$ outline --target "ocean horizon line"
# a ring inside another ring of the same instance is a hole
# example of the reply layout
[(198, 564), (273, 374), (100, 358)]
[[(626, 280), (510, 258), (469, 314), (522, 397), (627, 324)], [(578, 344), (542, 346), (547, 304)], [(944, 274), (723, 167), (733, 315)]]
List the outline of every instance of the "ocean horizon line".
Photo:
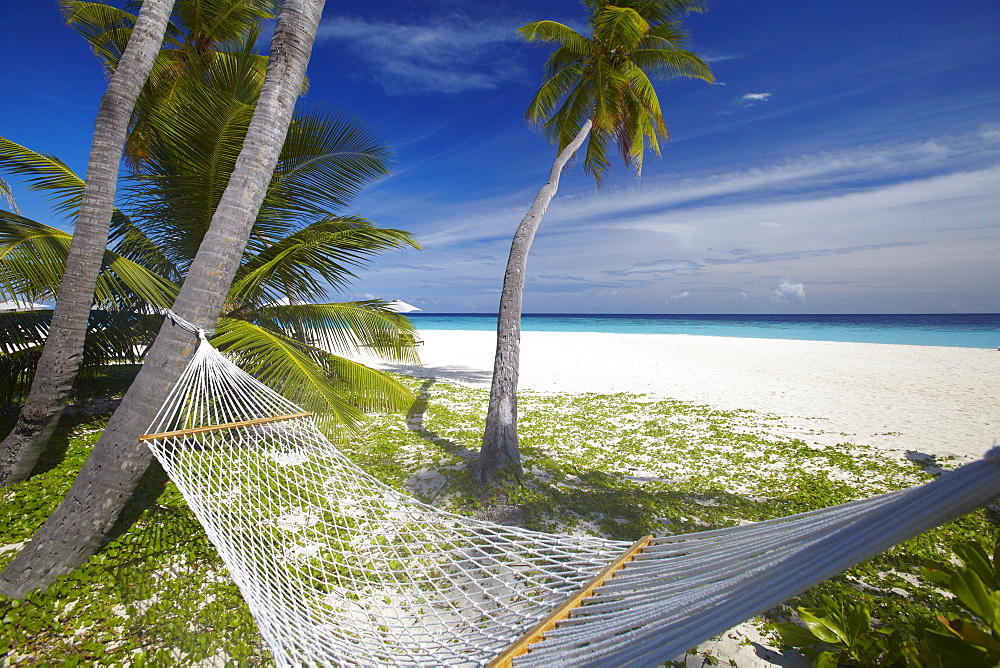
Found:
[[(669, 334), (826, 341), (979, 348), (997, 348), (1000, 344), (1000, 313), (870, 314), (645, 314), (523, 313), (521, 321), (522, 331), (535, 331)], [(452, 313), (412, 312), (407, 314), (418, 329), (495, 330), (497, 313)]]

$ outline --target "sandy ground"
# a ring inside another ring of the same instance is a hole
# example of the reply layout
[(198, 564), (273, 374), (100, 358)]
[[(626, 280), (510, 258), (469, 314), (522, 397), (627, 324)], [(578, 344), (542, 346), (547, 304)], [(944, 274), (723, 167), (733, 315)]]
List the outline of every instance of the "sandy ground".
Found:
[[(1000, 439), (1000, 350), (652, 334), (523, 332), (519, 387), (544, 392), (638, 393), (711, 405), (725, 409), (750, 409), (780, 416), (784, 434), (829, 447), (844, 442), (870, 445), (884, 450), (889, 457), (953, 459), (958, 463), (978, 458)], [(384, 368), (476, 386), (489, 387), (496, 339), (494, 332), (421, 330), (423, 367), (375, 364)], [(682, 656), (689, 668), (706, 665), (706, 649), (721, 662), (743, 668), (806, 668), (812, 662), (797, 652), (781, 654), (757, 630), (750, 621), (699, 647), (699, 655)]]
[[(897, 457), (913, 452), (962, 461), (976, 459), (1000, 439), (1000, 350), (984, 349), (653, 334), (523, 332), (520, 388), (549, 392), (632, 392), (707, 404), (726, 409), (752, 409), (781, 416), (791, 432), (807, 441), (828, 445), (846, 441), (876, 446)], [(386, 364), (381, 367), (488, 388), (491, 376), (495, 342), (494, 332), (435, 330), (422, 330), (421, 369)]]

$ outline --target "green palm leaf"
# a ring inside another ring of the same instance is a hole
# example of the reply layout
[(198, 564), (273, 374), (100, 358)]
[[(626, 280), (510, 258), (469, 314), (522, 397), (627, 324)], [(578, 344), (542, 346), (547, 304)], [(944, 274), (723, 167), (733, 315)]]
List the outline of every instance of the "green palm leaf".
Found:
[(311, 222), (329, 216), (330, 212), (342, 210), (363, 187), (388, 175), (392, 153), (369, 127), (353, 117), (315, 112), (300, 112), (289, 129), (281, 156), (261, 215), (266, 218), (292, 218)]
[(713, 81), (709, 65), (688, 49), (688, 34), (680, 20), (688, 13), (705, 9), (705, 2), (694, 0), (584, 0), (590, 11), (591, 36), (587, 38), (556, 22), (540, 21), (524, 24), (518, 32), (527, 41), (557, 45), (546, 64), (543, 84), (530, 101), (526, 116), (560, 151), (571, 142), (588, 118), (593, 122), (583, 166), (600, 184), (610, 169), (610, 152), (613, 145), (626, 166), (640, 176), (646, 147), (659, 154), (661, 142), (670, 138), (652, 81), (681, 76)]
[[(64, 163), (56, 157), (36, 152), (0, 136), (0, 170), (25, 177), (28, 189), (47, 193), (54, 202), (54, 211), (75, 217), (82, 197), (84, 181)], [(133, 223), (128, 216), (115, 207), (112, 214), (111, 239), (129, 237), (130, 254), (123, 255), (139, 262), (165, 276), (170, 276), (173, 266), (162, 253)]]
[[(0, 403), (15, 403), (23, 401), (30, 386), (38, 360), (48, 333), (53, 310), (23, 312), (0, 312)], [(120, 363), (138, 363), (154, 339), (162, 321), (162, 317), (121, 311), (93, 310), (90, 316), (84, 347), (82, 367), (85, 371), (107, 364)]]
[[(127, 11), (101, 3), (76, 0), (61, 0), (59, 5), (67, 24), (74, 29), (90, 44), (91, 48), (101, 61), (105, 69), (109, 74), (114, 71), (127, 45), (136, 17)], [(176, 29), (167, 28), (167, 35), (176, 34)]]
[(315, 223), (280, 240), (256, 254), (248, 254), (230, 291), (229, 300), (235, 303), (262, 303), (273, 302), (292, 293), (300, 300), (314, 301), (326, 298), (327, 285), (335, 289), (343, 288), (354, 275), (353, 270), (367, 265), (376, 255), (389, 250), (405, 247), (419, 247), (407, 232), (377, 227), (359, 217), (344, 217)]
[(358, 363), (335, 356), (297, 341), (280, 332), (246, 321), (222, 318), (219, 322), (213, 344), (228, 355), (242, 368), (305, 409), (318, 414), (320, 418), (330, 424), (355, 429), (363, 418), (363, 409), (382, 408), (400, 409), (412, 402), (412, 394), (403, 386), (386, 375)]
[(419, 357), (416, 351), (416, 332), (410, 320), (387, 306), (385, 302), (371, 300), (367, 301), (321, 304), (269, 305), (244, 316), (250, 320), (266, 323), (268, 327), (288, 332), (293, 331), (302, 332), (302, 341), (331, 353), (342, 355), (353, 355), (365, 351), (387, 360), (407, 364), (419, 364)]
[(518, 28), (517, 32), (526, 42), (538, 42), (558, 45), (564, 48), (567, 53), (571, 53), (577, 56), (586, 56), (589, 51), (590, 42), (587, 38), (571, 28), (555, 21), (547, 20), (542, 20), (528, 23)]
[(597, 14), (594, 21), (595, 33), (595, 40), (605, 45), (614, 45), (615, 50), (629, 51), (634, 50), (642, 39), (648, 32), (650, 26), (636, 10), (627, 7), (607, 6)]
[[(58, 293), (72, 237), (69, 233), (9, 212), (0, 211), (0, 293), (9, 298), (20, 296), (35, 300), (55, 298)], [(98, 278), (95, 293), (95, 303), (122, 308), (134, 308), (144, 302), (167, 309), (176, 295), (177, 287), (174, 283), (127, 258), (109, 250), (104, 254), (104, 265)]]
[(0, 179), (0, 201), (6, 200), (12, 211), (17, 214), (20, 214), (20, 211), (13, 196), (13, 193), (11, 187), (8, 182), (1, 178)]

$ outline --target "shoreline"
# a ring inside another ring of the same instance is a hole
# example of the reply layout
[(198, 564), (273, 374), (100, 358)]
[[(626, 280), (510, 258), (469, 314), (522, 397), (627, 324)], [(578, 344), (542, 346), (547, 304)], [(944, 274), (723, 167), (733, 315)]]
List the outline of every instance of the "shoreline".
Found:
[[(1000, 436), (1000, 350), (973, 348), (708, 336), (687, 334), (627, 334), (522, 331), (519, 389), (550, 393), (632, 393), (704, 404), (727, 410), (749, 409), (781, 417), (788, 435), (825, 447), (847, 442), (874, 446), (894, 456), (931, 456), (960, 463), (980, 458)], [(367, 360), (360, 360), (381, 369), (488, 388), (492, 373), (496, 334), (492, 331), (420, 329), (422, 368)]]

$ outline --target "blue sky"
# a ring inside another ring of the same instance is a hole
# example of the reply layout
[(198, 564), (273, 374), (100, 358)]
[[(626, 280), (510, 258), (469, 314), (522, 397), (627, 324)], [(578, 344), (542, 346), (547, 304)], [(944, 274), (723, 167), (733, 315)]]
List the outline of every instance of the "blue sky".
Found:
[[(712, 65), (719, 84), (678, 79), (657, 85), (672, 139), (660, 159), (648, 155), (640, 183), (617, 163), (602, 190), (577, 165), (566, 174), (535, 241), (528, 269), (524, 312), (639, 313), (821, 313), (1000, 312), (1000, 4), (993, 0), (824, 2), (715, 0), (708, 13), (689, 17), (694, 46)], [(547, 175), (555, 149), (523, 123), (524, 108), (540, 81), (545, 49), (519, 43), (514, 30), (525, 21), (549, 17), (583, 29), (583, 7), (573, 0), (328, 1), (310, 68), (311, 88), (301, 103), (350, 111), (370, 123), (396, 151), (395, 175), (365, 191), (348, 211), (415, 234), (425, 250), (393, 252), (365, 271), (345, 298), (397, 298), (434, 312), (495, 312), (511, 235)], [(4, 87), (0, 135), (60, 158), (83, 174), (96, 107), (105, 86), (103, 74), (81, 39), (63, 25), (54, 2), (5, 3), (5, 39), (0, 45)], [(54, 223), (46, 203), (11, 180), (24, 215)]]

